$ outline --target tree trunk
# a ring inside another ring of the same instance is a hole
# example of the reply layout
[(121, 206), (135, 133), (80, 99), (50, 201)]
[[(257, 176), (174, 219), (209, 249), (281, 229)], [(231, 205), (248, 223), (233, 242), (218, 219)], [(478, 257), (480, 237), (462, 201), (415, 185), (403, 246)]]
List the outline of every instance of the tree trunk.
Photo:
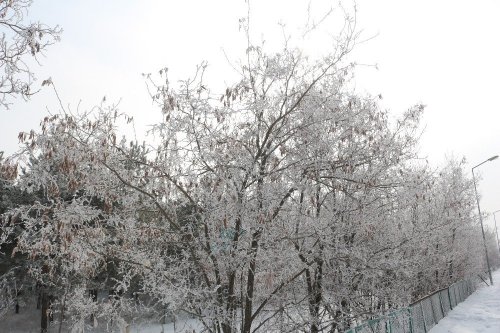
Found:
[(41, 293), (41, 333), (47, 333), (48, 331), (49, 315), (48, 317), (49, 307), (49, 298), (47, 294), (43, 291)]
[(255, 280), (256, 262), (256, 258), (257, 254), (259, 241), (261, 233), (261, 230), (257, 230), (253, 235), (251, 244), (252, 256), (247, 274), (247, 281), (245, 303), (244, 307), (244, 311), (243, 326), (242, 333), (250, 333), (253, 320), (252, 316), (253, 308), (253, 303)]

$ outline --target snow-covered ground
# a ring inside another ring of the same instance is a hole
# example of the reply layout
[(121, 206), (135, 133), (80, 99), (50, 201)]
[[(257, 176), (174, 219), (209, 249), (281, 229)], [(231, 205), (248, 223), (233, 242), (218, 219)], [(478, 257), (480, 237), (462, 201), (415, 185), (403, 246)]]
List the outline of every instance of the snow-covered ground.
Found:
[[(84, 333), (187, 333), (200, 332), (202, 329), (201, 323), (193, 319), (181, 319), (174, 323), (169, 323), (162, 325), (158, 323), (153, 323), (133, 324), (129, 326), (128, 330), (116, 328), (108, 330), (106, 323), (100, 322), (96, 328), (85, 328)], [(21, 307), (19, 314), (15, 314), (13, 309), (4, 317), (0, 318), (0, 333), (40, 333), (40, 326), (41, 310), (37, 310), (34, 302)], [(64, 324), (60, 332), (58, 323), (53, 323), (49, 328), (48, 333), (68, 332), (75, 333), (71, 328)], [(90, 325), (90, 320), (86, 323)], [(78, 333), (82, 331), (76, 331)]]
[[(488, 287), (484, 285), (463, 302), (459, 304), (444, 318), (434, 327), (428, 333), (500, 333), (500, 269), (493, 273), (495, 285)], [(2, 319), (0, 325), (0, 332), (5, 333), (32, 333), (39, 332), (40, 311), (30, 304), (20, 310), (20, 314), (11, 313)], [(176, 323), (175, 328), (173, 323), (163, 325), (157, 324), (152, 324), (134, 325), (129, 328), (128, 333), (186, 333), (199, 332), (201, 329), (201, 324), (195, 320), (187, 320)], [(99, 327), (94, 329), (85, 330), (85, 332), (94, 333), (108, 332), (104, 324)], [(50, 333), (59, 331), (57, 326), (52, 326), (49, 330)], [(68, 327), (64, 327), (63, 332), (67, 331)], [(117, 329), (113, 332), (119, 332)]]
[(429, 333), (500, 333), (500, 269), (493, 273), (494, 286), (487, 287), (483, 284), (485, 286), (478, 290), (470, 296), (463, 302), (456, 306), (453, 310), (449, 312), (448, 316), (442, 319), (436, 326), (431, 329)]

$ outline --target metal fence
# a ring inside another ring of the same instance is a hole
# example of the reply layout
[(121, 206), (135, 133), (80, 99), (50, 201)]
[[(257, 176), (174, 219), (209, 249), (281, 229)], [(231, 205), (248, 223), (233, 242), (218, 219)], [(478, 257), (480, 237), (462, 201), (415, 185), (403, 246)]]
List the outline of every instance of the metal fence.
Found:
[(457, 282), (446, 288), (437, 291), (430, 295), (425, 297), (405, 308), (394, 311), (384, 316), (366, 322), (354, 328), (349, 329), (344, 333), (427, 333), (441, 319), (447, 315), (449, 311), (456, 307), (456, 305), (463, 301), (476, 290), (476, 284), (473, 279), (468, 279)]

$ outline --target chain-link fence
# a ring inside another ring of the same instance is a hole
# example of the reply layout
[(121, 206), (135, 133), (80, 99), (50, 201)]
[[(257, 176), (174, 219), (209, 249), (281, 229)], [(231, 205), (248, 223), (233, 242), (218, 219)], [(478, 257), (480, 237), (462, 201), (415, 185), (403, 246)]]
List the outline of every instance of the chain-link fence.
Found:
[(457, 282), (446, 288), (437, 291), (430, 295), (425, 297), (405, 308), (394, 311), (385, 316), (370, 320), (354, 328), (349, 329), (344, 333), (426, 333), (440, 320), (448, 314), (448, 312), (474, 292), (476, 287), (476, 282), (472, 279), (468, 279)]

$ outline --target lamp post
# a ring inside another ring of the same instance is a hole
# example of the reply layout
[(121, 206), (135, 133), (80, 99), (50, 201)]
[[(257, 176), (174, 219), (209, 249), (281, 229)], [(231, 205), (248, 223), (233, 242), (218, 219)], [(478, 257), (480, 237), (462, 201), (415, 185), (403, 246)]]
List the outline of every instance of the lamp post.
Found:
[(486, 260), (488, 271), (491, 286), (492, 284), (493, 286), (493, 281), (491, 271), (488, 255), (485, 236), (483, 223), (482, 216), (479, 203), (479, 199), (478, 195), (476, 182), (474, 173), (474, 169), (478, 167), (487, 162), (492, 161), (498, 158), (498, 155), (495, 155), (477, 165), (472, 168), (473, 179), (474, 185), (477, 204), (479, 213), (479, 217), (481, 226), (483, 241), (484, 248), (485, 252)]
[(500, 210), (496, 210), (498, 211), (493, 212), (495, 227), (497, 241), (497, 245), (500, 253), (500, 242), (498, 236), (497, 222), (496, 221), (495, 213), (499, 212)]

